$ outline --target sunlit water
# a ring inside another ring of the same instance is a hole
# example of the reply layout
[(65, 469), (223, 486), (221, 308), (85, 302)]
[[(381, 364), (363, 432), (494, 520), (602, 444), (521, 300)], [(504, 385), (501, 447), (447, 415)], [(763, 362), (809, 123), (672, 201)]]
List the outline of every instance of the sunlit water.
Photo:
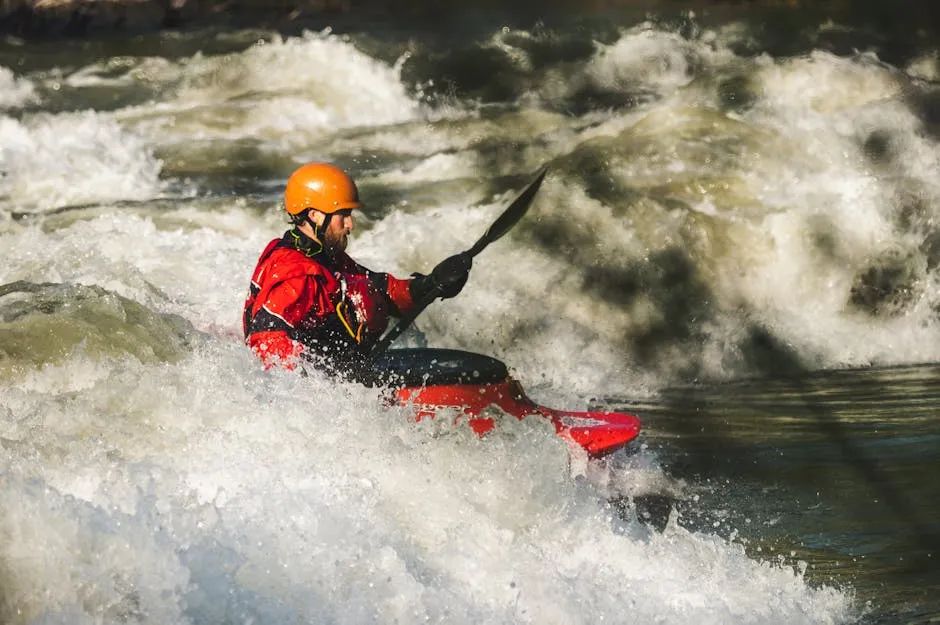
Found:
[[(0, 621), (7, 623), (579, 622), (824, 623), (929, 618), (938, 614), (936, 566), (937, 371), (940, 354), (940, 151), (935, 130), (918, 105), (937, 91), (936, 49), (897, 68), (866, 52), (842, 57), (819, 49), (779, 59), (753, 48), (746, 24), (698, 27), (692, 21), (681, 28), (645, 22), (578, 30), (493, 28), (454, 47), (386, 33), (308, 32), (288, 38), (262, 31), (180, 33), (92, 43), (0, 44), (0, 497)], [(357, 175), (365, 202), (350, 250), (364, 264), (406, 275), (470, 245), (525, 179), (544, 162), (551, 171), (527, 220), (479, 257), (463, 294), (431, 308), (418, 324), (429, 344), (484, 352), (504, 359), (534, 396), (556, 406), (624, 405), (644, 417), (643, 448), (590, 464), (538, 423), (510, 422), (485, 441), (443, 422), (414, 424), (409, 409), (384, 406), (378, 391), (261, 369), (240, 342), (239, 309), (257, 253), (286, 226), (276, 206), (283, 182), (294, 166), (311, 158), (337, 161)]]

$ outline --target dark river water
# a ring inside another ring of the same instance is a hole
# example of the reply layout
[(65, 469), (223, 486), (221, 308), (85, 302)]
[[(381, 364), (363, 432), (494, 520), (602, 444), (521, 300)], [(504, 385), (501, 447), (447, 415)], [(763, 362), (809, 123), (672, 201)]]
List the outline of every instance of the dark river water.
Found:
[(641, 507), (652, 519), (661, 518), (663, 510), (675, 505), (687, 525), (738, 537), (752, 555), (781, 554), (787, 561), (802, 562), (810, 580), (853, 587), (868, 611), (864, 622), (932, 622), (937, 616), (936, 594), (940, 578), (936, 560), (940, 537), (936, 507), (940, 497), (940, 486), (930, 477), (940, 461), (937, 407), (940, 396), (940, 368), (934, 365), (826, 372), (792, 378), (751, 380), (714, 386), (671, 389), (655, 400), (628, 406), (646, 416), (645, 441), (657, 450), (672, 476), (683, 481), (688, 490), (678, 497), (641, 499)]
[[(855, 16), (754, 8), (606, 11), (555, 7), (542, 18), (484, 10), (391, 17), (378, 12), (76, 39), (0, 39), (0, 620), (4, 623), (750, 623), (928, 623), (940, 618), (938, 492), (940, 451), (940, 52), (933, 25), (866, 8)], [(462, 295), (429, 308), (411, 339), (498, 356), (536, 399), (557, 406), (616, 405), (638, 413), (645, 425), (637, 448), (597, 464), (578, 457), (541, 425), (525, 420), (480, 441), (465, 429), (413, 422), (412, 411), (384, 406), (376, 390), (262, 369), (241, 342), (240, 310), (257, 254), (286, 227), (278, 203), (288, 173), (310, 159), (338, 162), (357, 178), (364, 201), (348, 251), (364, 265), (406, 276), (472, 244), (530, 174), (546, 163), (550, 171), (526, 220), (478, 258)]]

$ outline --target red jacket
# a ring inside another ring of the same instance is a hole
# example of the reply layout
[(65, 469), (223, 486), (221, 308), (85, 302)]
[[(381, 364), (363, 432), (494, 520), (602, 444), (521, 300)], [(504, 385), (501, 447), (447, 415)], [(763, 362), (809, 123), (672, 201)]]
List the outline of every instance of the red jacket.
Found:
[(363, 358), (370, 339), (375, 339), (384, 329), (389, 314), (400, 316), (413, 306), (409, 280), (401, 280), (388, 274), (372, 272), (358, 264), (343, 252), (325, 253), (319, 243), (294, 230), (289, 230), (282, 238), (271, 241), (263, 252), (253, 273), (243, 315), (243, 326), (246, 342), (268, 367), (277, 364), (293, 369), (300, 357), (325, 364), (330, 368), (344, 368)]

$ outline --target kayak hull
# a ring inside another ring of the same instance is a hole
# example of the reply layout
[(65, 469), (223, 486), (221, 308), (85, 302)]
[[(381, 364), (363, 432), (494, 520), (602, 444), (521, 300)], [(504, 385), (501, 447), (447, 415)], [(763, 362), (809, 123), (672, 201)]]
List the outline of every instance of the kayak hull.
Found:
[(509, 376), (504, 364), (497, 360), (477, 354), (455, 350), (427, 349), (389, 350), (389, 358), (377, 365), (399, 383), (392, 383), (395, 400), (419, 407), (417, 418), (433, 417), (437, 409), (444, 407), (457, 409), (467, 416), (470, 427), (481, 436), (496, 428), (496, 421), (486, 414), (494, 407), (519, 419), (534, 416), (544, 418), (551, 422), (559, 436), (582, 447), (590, 456), (599, 457), (618, 450), (637, 438), (641, 428), (640, 418), (628, 413), (601, 411), (566, 411), (541, 406), (528, 398), (520, 384)]

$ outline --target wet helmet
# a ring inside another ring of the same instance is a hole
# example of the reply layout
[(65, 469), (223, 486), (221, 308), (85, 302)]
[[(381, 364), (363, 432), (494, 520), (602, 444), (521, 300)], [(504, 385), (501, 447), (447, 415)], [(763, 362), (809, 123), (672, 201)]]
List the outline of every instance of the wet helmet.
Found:
[(297, 216), (309, 209), (315, 209), (327, 215), (343, 210), (361, 208), (357, 188), (351, 177), (338, 167), (329, 163), (308, 163), (295, 170), (288, 179), (284, 196), (285, 209), (292, 216)]

